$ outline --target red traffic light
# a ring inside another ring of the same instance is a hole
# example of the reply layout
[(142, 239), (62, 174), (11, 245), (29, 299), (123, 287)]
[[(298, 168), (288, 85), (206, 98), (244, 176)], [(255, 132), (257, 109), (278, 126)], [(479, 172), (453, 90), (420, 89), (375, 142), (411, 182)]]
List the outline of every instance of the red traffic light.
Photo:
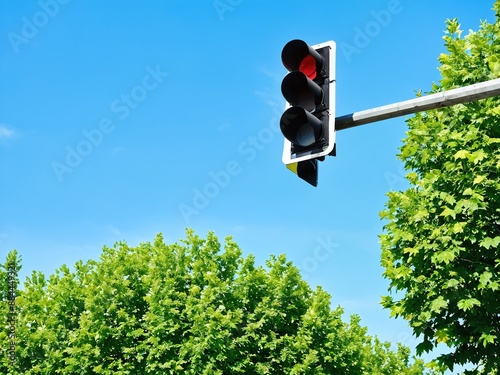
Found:
[(312, 80), (316, 78), (317, 74), (316, 62), (315, 58), (311, 55), (306, 55), (302, 60), (299, 66), (299, 71), (305, 74), (308, 78)]
[(287, 43), (284, 47), (281, 54), (282, 62), (286, 69), (291, 72), (294, 71), (301, 71), (310, 79), (314, 80), (322, 69), (323, 69), (324, 61), (320, 54), (305, 42), (301, 40), (296, 39)]

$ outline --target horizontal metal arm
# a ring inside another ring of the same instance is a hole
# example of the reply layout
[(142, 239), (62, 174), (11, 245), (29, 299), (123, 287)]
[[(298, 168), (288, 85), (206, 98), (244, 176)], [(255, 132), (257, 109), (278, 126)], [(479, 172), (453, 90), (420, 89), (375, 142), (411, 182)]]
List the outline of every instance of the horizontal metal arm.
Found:
[(500, 95), (500, 78), (463, 87), (445, 91), (418, 98), (361, 111), (338, 117), (335, 120), (335, 130), (342, 130), (357, 126), (414, 113), (431, 109), (441, 108), (467, 102), (475, 101), (486, 98)]

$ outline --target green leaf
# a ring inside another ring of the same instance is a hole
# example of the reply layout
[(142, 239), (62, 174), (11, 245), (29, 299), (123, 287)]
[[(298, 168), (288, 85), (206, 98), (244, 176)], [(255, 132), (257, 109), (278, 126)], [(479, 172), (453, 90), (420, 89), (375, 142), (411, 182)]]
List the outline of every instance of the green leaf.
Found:
[(428, 216), (428, 212), (424, 209), (421, 210), (420, 210), (413, 216), (413, 220), (416, 222), (422, 221), (422, 220)]
[[(489, 145), (497, 143), (500, 143), (500, 138), (488, 138), (487, 142)], [(497, 111), (496, 110), (498, 116), (500, 116), (500, 106), (496, 107)]]
[(448, 193), (444, 192), (440, 192), (439, 197), (445, 201), (447, 203), (451, 205), (452, 205), (456, 203), (456, 200), (454, 196)]
[(500, 76), (500, 60), (497, 55), (492, 55), (488, 57), (487, 61), (489, 69), (490, 69), (495, 76)]
[(491, 237), (484, 238), (481, 242), (480, 240), (480, 246), (481, 246), (487, 249), (493, 248), (497, 248), (500, 243), (500, 236), (498, 236), (493, 238)]
[(463, 232), (463, 228), (465, 227), (466, 223), (464, 222), (458, 222), (460, 223), (455, 223), (453, 226), (453, 233), (458, 234)]
[(460, 159), (465, 159), (469, 157), (470, 156), (470, 152), (466, 150), (459, 150), (459, 151), (455, 153), (454, 158), (455, 160)]
[(403, 311), (403, 310), (402, 306), (398, 305), (393, 305), (395, 306), (392, 306), (390, 314), (391, 317), (396, 317), (400, 316)]
[(444, 288), (451, 288), (455, 289), (460, 283), (458, 280), (454, 279), (450, 279), (445, 283)]
[(480, 337), (480, 341), (481, 341), (484, 347), (485, 347), (489, 344), (495, 344), (495, 342), (497, 338), (497, 336), (492, 334), (487, 334), (483, 333)]
[(438, 264), (443, 263), (447, 264), (453, 261), (456, 257), (455, 252), (452, 250), (444, 250), (446, 251), (442, 251), (435, 253), (432, 257), (432, 259), (433, 263)]
[(470, 188), (468, 188), (464, 190), (463, 194), (469, 196), (470, 196), (474, 195), (474, 191)]
[(424, 342), (419, 343), (416, 348), (417, 355), (420, 355), (425, 352), (426, 353), (432, 350), (433, 349), (433, 345), (432, 342), (428, 341), (424, 341)]
[(437, 343), (444, 343), (448, 342), (450, 338), (449, 335), (449, 330), (446, 328), (442, 329), (440, 329), (436, 331), (435, 335)]
[(439, 297), (432, 301), (430, 307), (431, 311), (436, 312), (434, 313), (439, 313), (440, 311), (448, 306), (448, 301), (443, 298), (445, 297), (440, 296)]
[(481, 161), (487, 156), (484, 150), (480, 149), (471, 154), (470, 154), (467, 156), (469, 160), (475, 164), (477, 164)]
[(454, 220), (456, 217), (456, 212), (452, 209), (448, 207), (445, 207), (441, 213), (440, 216), (449, 217), (451, 216)]
[(413, 256), (419, 252), (418, 248), (411, 247), (407, 247), (402, 251), (406, 254), (410, 254), (408, 255)]
[(493, 276), (494, 275), (490, 272), (487, 271), (482, 274), (481, 275), (479, 279), (479, 288), (482, 289), (486, 287), (490, 282), (490, 281)]
[(470, 298), (468, 299), (464, 299), (460, 300), (457, 304), (457, 307), (462, 310), (465, 311), (472, 309), (475, 306), (479, 306), (481, 305), (480, 301), (474, 298)]
[(477, 175), (473, 181), (473, 184), (478, 184), (485, 180), (486, 178), (487, 177), (483, 175), (479, 175), (478, 177)]

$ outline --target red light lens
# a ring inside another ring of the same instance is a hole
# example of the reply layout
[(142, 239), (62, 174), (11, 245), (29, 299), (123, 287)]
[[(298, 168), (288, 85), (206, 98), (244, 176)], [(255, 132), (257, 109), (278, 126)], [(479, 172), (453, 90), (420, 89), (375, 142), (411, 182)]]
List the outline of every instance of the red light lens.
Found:
[(315, 79), (317, 74), (316, 69), (316, 62), (315, 58), (311, 55), (306, 55), (302, 60), (299, 66), (299, 70), (312, 80), (314, 80)]

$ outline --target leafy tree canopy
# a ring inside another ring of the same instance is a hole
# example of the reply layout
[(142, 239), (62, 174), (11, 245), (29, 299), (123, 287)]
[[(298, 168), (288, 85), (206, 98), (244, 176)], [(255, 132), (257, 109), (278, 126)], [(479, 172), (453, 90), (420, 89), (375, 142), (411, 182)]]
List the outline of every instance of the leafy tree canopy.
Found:
[[(72, 270), (64, 265), (48, 278), (39, 272), (33, 272), (27, 279), (17, 299), (17, 368), (13, 371), (4, 353), (0, 359), (0, 373), (23, 374), (222, 374), (396, 374), (417, 375), (423, 373), (423, 361), (410, 358), (410, 350), (400, 345), (393, 351), (389, 344), (367, 335), (367, 329), (360, 325), (359, 317), (352, 315), (349, 322), (342, 321), (342, 308), (332, 309), (329, 295), (319, 287), (313, 290), (303, 281), (299, 272), (284, 256), (271, 256), (264, 267), (257, 266), (252, 255), (245, 257), (235, 242), (229, 236), (222, 247), (212, 232), (203, 240), (188, 229), (186, 239), (166, 246), (160, 233), (153, 242), (130, 247), (122, 241), (111, 248), (105, 246), (99, 261), (77, 262)], [(2, 348), (7, 347), (5, 335), (0, 337)]]
[[(402, 192), (392, 191), (381, 217), (386, 220), (385, 231), (381, 236), (382, 262), (385, 277), (390, 280), (390, 290), (396, 292), (383, 298), (382, 303), (396, 317), (400, 316), (407, 320), (421, 341), (417, 348), (419, 353), (431, 351), (439, 345), (449, 348), (448, 353), (439, 356), (435, 362), (436, 368), (453, 370), (455, 365), (474, 364), (476, 368), (468, 373), (498, 374), (500, 366), (500, 152), (500, 97), (495, 97), (438, 110), (419, 113), (407, 121), (409, 129), (399, 155), (407, 170), (408, 190)], [(439, 56), (441, 79), (432, 89), (432, 93), (494, 79), (500, 77), (500, 1), (495, 1), (496, 20), (493, 24), (482, 21), (478, 32), (470, 31), (464, 38), (457, 19), (447, 21), (444, 39), (447, 52)]]

